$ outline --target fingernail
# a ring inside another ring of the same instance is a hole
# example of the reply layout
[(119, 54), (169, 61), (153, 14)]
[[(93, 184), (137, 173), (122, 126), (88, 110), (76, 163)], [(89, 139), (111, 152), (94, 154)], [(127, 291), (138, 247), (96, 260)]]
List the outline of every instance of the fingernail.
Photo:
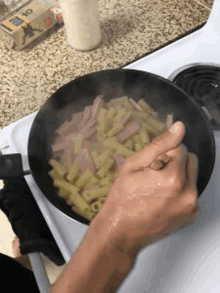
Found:
[(169, 128), (169, 132), (173, 133), (172, 134), (176, 133), (179, 128), (179, 125), (178, 127), (177, 122), (176, 122)]

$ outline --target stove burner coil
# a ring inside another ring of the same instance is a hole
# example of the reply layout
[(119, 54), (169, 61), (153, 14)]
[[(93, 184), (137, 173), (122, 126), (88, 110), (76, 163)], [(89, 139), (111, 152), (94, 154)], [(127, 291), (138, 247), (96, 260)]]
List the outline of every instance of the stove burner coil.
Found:
[[(202, 97), (206, 96), (212, 92), (214, 90), (220, 85), (220, 67), (211, 66), (205, 65), (197, 65), (199, 66), (194, 66), (182, 71), (174, 78), (173, 82), (182, 89), (195, 99), (199, 104), (201, 107), (205, 106), (202, 100)], [(215, 101), (220, 111), (220, 102), (219, 97), (218, 95), (218, 99)]]
[[(173, 80), (176, 85), (182, 89), (197, 101), (197, 102), (203, 109), (206, 113), (210, 121), (210, 125), (213, 130), (220, 130), (220, 67), (211, 66), (207, 65), (196, 65), (198, 66), (193, 66), (184, 70), (177, 75)], [(208, 109), (208, 113), (206, 112)]]

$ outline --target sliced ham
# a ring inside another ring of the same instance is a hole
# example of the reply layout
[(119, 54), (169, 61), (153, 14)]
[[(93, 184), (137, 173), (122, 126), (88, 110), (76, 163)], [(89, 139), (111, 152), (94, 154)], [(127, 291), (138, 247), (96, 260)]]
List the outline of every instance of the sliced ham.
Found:
[(81, 122), (83, 116), (83, 112), (79, 112), (81, 113), (77, 113), (73, 115), (71, 121), (69, 121), (68, 126), (63, 129), (62, 131), (62, 129), (58, 131), (59, 134), (63, 137), (64, 137), (70, 134), (71, 133), (76, 131), (78, 127)]
[(69, 142), (63, 141), (65, 142), (56, 143), (52, 145), (52, 150), (53, 152), (57, 152), (65, 149), (68, 148), (69, 144)]
[(80, 131), (82, 133), (83, 133), (85, 138), (89, 137), (88, 136), (89, 131), (90, 131), (93, 127), (95, 131), (95, 127), (94, 127), (96, 123), (96, 119), (93, 118), (92, 117)]
[(80, 131), (80, 130), (88, 121), (91, 116), (91, 114), (93, 106), (87, 106), (83, 112), (83, 116), (80, 125), (79, 123), (78, 131)]
[(87, 169), (91, 171), (92, 172), (96, 171), (95, 170), (90, 154), (88, 150), (88, 149), (84, 148), (81, 152), (76, 158), (79, 168), (80, 171), (83, 172), (87, 170)]
[[(71, 168), (75, 158), (74, 149), (74, 143), (70, 143), (72, 144), (69, 144), (69, 146), (66, 150), (67, 158), (67, 163), (69, 168)], [(84, 141), (83, 144), (82, 149), (87, 149), (89, 153), (92, 151), (92, 144), (88, 141)]]
[(134, 134), (139, 131), (140, 127), (140, 125), (137, 121), (133, 121), (126, 125), (125, 127), (120, 133), (117, 137), (118, 138), (120, 142), (124, 142), (130, 137)]
[(96, 131), (96, 130), (97, 129), (93, 128), (89, 130), (87, 130), (84, 134), (85, 138), (87, 138), (87, 139), (91, 137)]
[(88, 149), (89, 153), (92, 151), (93, 147), (91, 142), (84, 140), (82, 148), (83, 150), (84, 148)]
[(93, 103), (92, 110), (92, 115), (91, 113), (92, 118), (97, 119), (98, 115), (98, 114), (100, 110), (103, 107), (104, 103), (104, 99), (103, 101), (104, 96), (102, 95), (100, 95), (96, 97)]
[(73, 132), (67, 135), (68, 136), (63, 137), (63, 140), (66, 142), (70, 142), (71, 141), (77, 136), (77, 132)]
[(61, 134), (62, 132), (63, 131), (68, 127), (70, 122), (69, 121), (65, 121), (56, 131), (59, 135), (60, 132)]

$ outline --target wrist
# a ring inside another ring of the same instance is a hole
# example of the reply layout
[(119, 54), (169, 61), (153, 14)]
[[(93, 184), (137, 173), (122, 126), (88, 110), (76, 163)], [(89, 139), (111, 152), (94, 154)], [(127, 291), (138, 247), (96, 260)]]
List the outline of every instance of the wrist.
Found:
[(120, 218), (120, 214), (113, 207), (107, 206), (103, 206), (101, 210), (91, 223), (89, 228), (92, 229), (97, 236), (99, 240), (100, 245), (102, 242), (104, 246), (111, 251), (114, 251), (121, 254), (121, 256), (128, 260), (126, 262), (132, 265), (135, 260), (137, 252), (137, 249), (133, 241), (128, 239), (124, 232), (125, 228), (123, 228), (122, 222)]
[(91, 223), (84, 237), (64, 270), (56, 282), (53, 286), (53, 292), (79, 292), (83, 293), (94, 292), (115, 292), (115, 291), (130, 271), (134, 263), (134, 259), (133, 255), (125, 252), (118, 244), (117, 238), (108, 228), (106, 219), (104, 220), (101, 215), (100, 218), (95, 218)]

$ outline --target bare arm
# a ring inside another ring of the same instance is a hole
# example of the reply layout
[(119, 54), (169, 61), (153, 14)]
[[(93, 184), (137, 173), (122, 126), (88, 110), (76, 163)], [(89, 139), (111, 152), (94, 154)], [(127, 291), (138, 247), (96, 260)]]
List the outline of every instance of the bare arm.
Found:
[(104, 223), (97, 220), (94, 220), (88, 230), (84, 238), (76, 251), (71, 258), (70, 262), (66, 266), (64, 270), (49, 292), (56, 293), (66, 293), (75, 292), (85, 293), (116, 292), (116, 290), (132, 268), (134, 257), (133, 253), (128, 254), (124, 254), (120, 247), (117, 246), (117, 240), (110, 238), (110, 234), (104, 232), (102, 228), (107, 226)]
[[(136, 252), (144, 246), (152, 243), (175, 231), (180, 227), (195, 220), (195, 213), (198, 209), (197, 204), (197, 194), (196, 183), (198, 171), (198, 162), (195, 155), (188, 153), (186, 147), (181, 142), (185, 133), (184, 124), (178, 123), (174, 128), (174, 133), (168, 131), (164, 133), (154, 141), (147, 145), (145, 149), (127, 159), (110, 191), (105, 203), (99, 213), (91, 223), (85, 236), (61, 275), (52, 287), (50, 293), (104, 293), (115, 292), (132, 268), (136, 258)], [(157, 171), (153, 170), (149, 167), (158, 157), (166, 153), (171, 159), (164, 169)]]

